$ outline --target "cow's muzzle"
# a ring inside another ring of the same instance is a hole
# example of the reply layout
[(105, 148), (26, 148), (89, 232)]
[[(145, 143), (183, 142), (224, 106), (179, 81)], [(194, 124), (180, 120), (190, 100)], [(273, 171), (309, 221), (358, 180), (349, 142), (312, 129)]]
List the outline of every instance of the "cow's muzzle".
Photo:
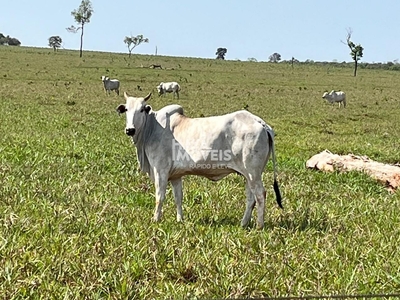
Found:
[(135, 132), (135, 128), (126, 128), (125, 133), (129, 136), (134, 136)]

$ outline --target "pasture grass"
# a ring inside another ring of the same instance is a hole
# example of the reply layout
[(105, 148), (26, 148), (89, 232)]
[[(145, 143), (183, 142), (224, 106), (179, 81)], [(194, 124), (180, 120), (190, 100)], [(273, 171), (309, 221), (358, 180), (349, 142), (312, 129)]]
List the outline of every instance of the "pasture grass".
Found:
[[(305, 160), (325, 149), (341, 154), (366, 155), (375, 160), (388, 163), (400, 163), (400, 101), (398, 97), (399, 71), (361, 70), (354, 79), (352, 69), (345, 67), (276, 64), (175, 57), (133, 55), (130, 60), (126, 54), (86, 52), (81, 60), (77, 51), (60, 51), (54, 54), (51, 49), (0, 47), (0, 296), (5, 299), (167, 299), (230, 298), (343, 294), (390, 293), (400, 290), (400, 257), (397, 249), (400, 241), (399, 193), (391, 194), (367, 175), (354, 172), (329, 174), (305, 169)], [(169, 103), (180, 103), (188, 116), (199, 117), (226, 113), (246, 107), (271, 125), (276, 132), (276, 149), (284, 211), (277, 208), (272, 188), (272, 165), (268, 165), (263, 179), (267, 190), (265, 229), (261, 231), (255, 229), (254, 216), (249, 229), (240, 228), (240, 223), (245, 207), (244, 179), (234, 174), (216, 183), (195, 176), (184, 179), (184, 223), (176, 223), (172, 189), (168, 188), (162, 223), (151, 222), (154, 206), (154, 185), (139, 171), (134, 147), (124, 132), (125, 118), (116, 114), (115, 108), (124, 101), (122, 95), (105, 96), (100, 79), (102, 75), (119, 78), (122, 91), (142, 97), (152, 90), (151, 106), (156, 110)], [(171, 95), (158, 98), (155, 88), (160, 81), (179, 81), (182, 87), (181, 100), (174, 100)], [(322, 92), (340, 88), (348, 94), (348, 108), (342, 109), (322, 101)], [(158, 63), (169, 70), (140, 68)]]

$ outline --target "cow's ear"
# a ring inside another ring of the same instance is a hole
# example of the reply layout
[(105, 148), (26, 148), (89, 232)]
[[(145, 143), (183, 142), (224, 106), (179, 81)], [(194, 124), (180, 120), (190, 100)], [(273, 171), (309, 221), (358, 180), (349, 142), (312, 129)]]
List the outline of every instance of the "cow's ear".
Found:
[(116, 111), (120, 114), (125, 113), (127, 110), (125, 105), (124, 104), (120, 104), (117, 108)]
[(150, 105), (146, 105), (144, 109), (147, 114), (151, 111), (152, 107)]
[(148, 101), (150, 98), (152, 93), (150, 92), (144, 99), (144, 101)]

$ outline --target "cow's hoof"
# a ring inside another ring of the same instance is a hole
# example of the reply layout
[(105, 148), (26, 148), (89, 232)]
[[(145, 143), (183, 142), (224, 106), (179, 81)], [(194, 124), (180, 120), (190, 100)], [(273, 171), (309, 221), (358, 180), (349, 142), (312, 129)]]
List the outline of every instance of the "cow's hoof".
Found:
[(246, 228), (248, 227), (249, 223), (249, 221), (242, 221), (241, 223), (241, 227)]
[(161, 219), (161, 214), (159, 215), (154, 215), (152, 219), (153, 222), (159, 222)]
[(257, 230), (263, 230), (264, 226), (264, 224), (257, 224)]

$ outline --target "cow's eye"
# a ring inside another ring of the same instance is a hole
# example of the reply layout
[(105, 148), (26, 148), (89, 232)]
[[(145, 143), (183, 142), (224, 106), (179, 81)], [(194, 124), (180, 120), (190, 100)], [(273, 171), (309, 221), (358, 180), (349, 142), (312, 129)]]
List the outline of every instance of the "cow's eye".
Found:
[(140, 110), (141, 114), (144, 110), (144, 108), (143, 108)]

